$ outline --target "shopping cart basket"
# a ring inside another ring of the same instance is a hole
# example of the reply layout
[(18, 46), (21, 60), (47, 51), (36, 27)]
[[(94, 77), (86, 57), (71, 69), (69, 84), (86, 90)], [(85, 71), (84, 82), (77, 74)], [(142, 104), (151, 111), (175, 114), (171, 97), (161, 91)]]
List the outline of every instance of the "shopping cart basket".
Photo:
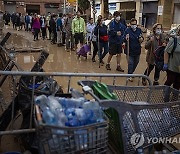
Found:
[[(179, 107), (180, 101), (180, 92), (170, 87), (164, 86), (137, 87), (121, 86), (117, 86), (107, 85), (109, 91), (114, 93), (118, 96), (118, 100), (103, 100), (93, 93), (92, 88), (96, 81), (88, 80), (84, 80), (77, 83), (82, 86), (84, 91), (92, 96), (101, 103), (101, 106), (107, 107), (106, 114), (109, 119), (109, 137), (110, 145), (117, 151), (121, 153), (134, 153), (135, 150), (130, 141), (133, 134), (138, 133), (142, 133), (146, 137), (169, 137), (180, 133), (180, 122), (178, 116), (180, 113)], [(143, 147), (148, 146), (148, 143), (145, 143)], [(168, 131), (172, 129), (174, 131)], [(139, 102), (145, 102), (143, 103), (138, 103)], [(175, 102), (174, 104), (171, 102)]]
[[(96, 154), (103, 153), (107, 153), (108, 149), (108, 122), (107, 118), (102, 122), (89, 125), (85, 126), (73, 127), (64, 127), (48, 125), (44, 123), (42, 123), (42, 120), (36, 120), (39, 119), (35, 117), (35, 119), (37, 134), (39, 145), (39, 153), (42, 154), (65, 154), (84, 153), (82, 154), (89, 153), (98, 153)], [(38, 109), (37, 105), (36, 107), (36, 113), (39, 113)]]

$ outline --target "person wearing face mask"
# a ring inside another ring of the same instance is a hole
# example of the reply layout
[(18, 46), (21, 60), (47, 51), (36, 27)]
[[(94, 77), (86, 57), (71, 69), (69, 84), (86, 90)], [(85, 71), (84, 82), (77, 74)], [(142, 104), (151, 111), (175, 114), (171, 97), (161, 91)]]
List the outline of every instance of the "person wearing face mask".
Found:
[[(154, 80), (153, 84), (156, 85), (160, 84), (159, 83), (158, 81), (160, 76), (160, 72), (161, 70), (156, 66), (155, 61), (155, 53), (154, 55), (155, 50), (159, 48), (160, 46), (164, 46), (166, 45), (166, 41), (164, 33), (163, 35), (162, 25), (158, 23), (154, 24), (152, 29), (152, 33), (149, 37), (148, 35), (145, 45), (145, 49), (147, 50), (146, 60), (147, 64), (147, 67), (144, 73), (144, 75), (145, 75), (149, 76), (151, 72), (154, 68), (155, 66)], [(144, 78), (142, 79), (142, 83), (145, 87), (147, 84), (147, 83), (145, 79)]]
[(72, 50), (73, 44), (73, 39), (71, 34), (72, 32), (71, 28), (72, 22), (72, 14), (68, 13), (67, 16), (67, 17), (64, 23), (64, 27), (66, 34), (66, 42), (65, 40), (66, 44), (66, 48), (65, 48), (67, 52), (71, 50), (70, 49)]
[[(104, 61), (103, 60), (106, 55), (108, 52), (108, 43), (109, 39), (108, 34), (108, 28), (107, 26), (103, 24), (103, 20), (102, 19), (98, 19), (97, 24), (97, 25), (94, 30), (94, 33), (97, 38), (99, 54), (99, 60), (102, 66), (104, 63)], [(104, 53), (103, 51), (104, 48)]]
[(72, 21), (72, 35), (74, 36), (75, 40), (75, 49), (77, 52), (77, 46), (80, 41), (80, 47), (84, 46), (83, 45), (84, 40), (84, 36), (86, 32), (86, 27), (84, 19), (79, 16), (81, 15), (79, 11), (75, 14), (77, 15)]
[[(133, 18), (132, 18), (130, 22), (130, 27), (129, 27), (125, 30), (124, 37), (124, 41), (126, 45), (124, 46), (126, 46), (125, 51), (126, 56), (127, 54), (128, 70), (128, 74), (133, 74), (139, 62), (141, 51), (141, 43), (142, 43), (144, 39), (143, 38), (141, 29), (137, 27), (137, 20)], [(127, 79), (131, 82), (133, 82), (133, 80), (131, 77)]]
[(62, 39), (62, 31), (63, 27), (62, 18), (63, 14), (61, 13), (59, 13), (59, 16), (56, 21), (56, 25), (57, 35), (57, 46), (59, 47), (63, 46)]
[[(95, 24), (93, 22), (93, 18), (89, 18), (89, 22), (87, 24), (86, 29), (87, 33), (86, 38), (87, 38), (87, 42), (91, 47), (92, 37), (92, 31), (94, 30), (95, 26)], [(91, 50), (89, 54), (90, 56), (91, 54)]]
[(113, 55), (117, 55), (117, 66), (116, 70), (122, 72), (123, 72), (125, 71), (121, 68), (120, 63), (121, 55), (122, 51), (123, 35), (126, 28), (123, 24), (120, 23), (120, 14), (117, 10), (115, 13), (114, 11), (114, 20), (112, 21), (111, 22), (109, 26), (109, 56), (107, 61), (106, 68), (107, 70), (111, 70), (110, 64), (111, 58), (112, 60)]
[(51, 42), (52, 44), (56, 44), (57, 38), (57, 33), (56, 20), (57, 15), (53, 14), (52, 14), (51, 18), (49, 22), (49, 23), (51, 30), (52, 34), (52, 38)]
[(48, 40), (51, 40), (51, 34), (52, 32), (49, 24), (51, 17), (51, 13), (49, 11), (48, 14), (46, 18), (46, 24), (48, 31), (48, 35), (47, 33), (48, 37)]
[(169, 86), (173, 85), (173, 88), (180, 90), (180, 28), (178, 29), (177, 30), (177, 36), (176, 34), (175, 38), (170, 38), (165, 50), (164, 57), (164, 63), (163, 70), (166, 71), (167, 71), (167, 79), (165, 83), (165, 85)]
[(40, 26), (40, 21), (37, 14), (35, 12), (34, 17), (34, 18), (32, 22), (32, 27), (34, 31), (34, 41), (38, 40), (38, 36), (40, 31), (41, 25)]
[(42, 34), (42, 39), (45, 40), (46, 34), (46, 19), (44, 14), (40, 19), (41, 28)]

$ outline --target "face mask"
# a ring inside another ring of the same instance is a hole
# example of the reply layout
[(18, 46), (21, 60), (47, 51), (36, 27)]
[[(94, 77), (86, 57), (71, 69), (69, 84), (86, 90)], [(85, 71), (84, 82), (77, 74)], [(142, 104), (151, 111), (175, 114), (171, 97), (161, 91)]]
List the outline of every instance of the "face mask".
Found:
[(119, 21), (120, 21), (120, 16), (116, 17), (116, 20)]
[(137, 26), (138, 25), (131, 25), (131, 27), (133, 30), (134, 32), (136, 30)]
[(156, 29), (156, 34), (160, 35), (162, 33), (161, 29)]

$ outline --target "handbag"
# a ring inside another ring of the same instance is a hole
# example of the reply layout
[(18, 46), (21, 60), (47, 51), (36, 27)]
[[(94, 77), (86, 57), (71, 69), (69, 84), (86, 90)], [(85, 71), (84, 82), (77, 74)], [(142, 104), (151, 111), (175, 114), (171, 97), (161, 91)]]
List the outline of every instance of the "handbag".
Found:
[(102, 36), (99, 38), (105, 42), (107, 42), (109, 39), (108, 35), (104, 35), (106, 36)]

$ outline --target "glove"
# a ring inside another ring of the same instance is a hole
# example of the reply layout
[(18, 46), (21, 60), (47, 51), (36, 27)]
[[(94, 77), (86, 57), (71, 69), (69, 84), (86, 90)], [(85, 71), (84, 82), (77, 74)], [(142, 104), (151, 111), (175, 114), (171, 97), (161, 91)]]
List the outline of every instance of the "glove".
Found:
[(163, 71), (167, 71), (168, 67), (168, 64), (164, 64), (163, 67)]

